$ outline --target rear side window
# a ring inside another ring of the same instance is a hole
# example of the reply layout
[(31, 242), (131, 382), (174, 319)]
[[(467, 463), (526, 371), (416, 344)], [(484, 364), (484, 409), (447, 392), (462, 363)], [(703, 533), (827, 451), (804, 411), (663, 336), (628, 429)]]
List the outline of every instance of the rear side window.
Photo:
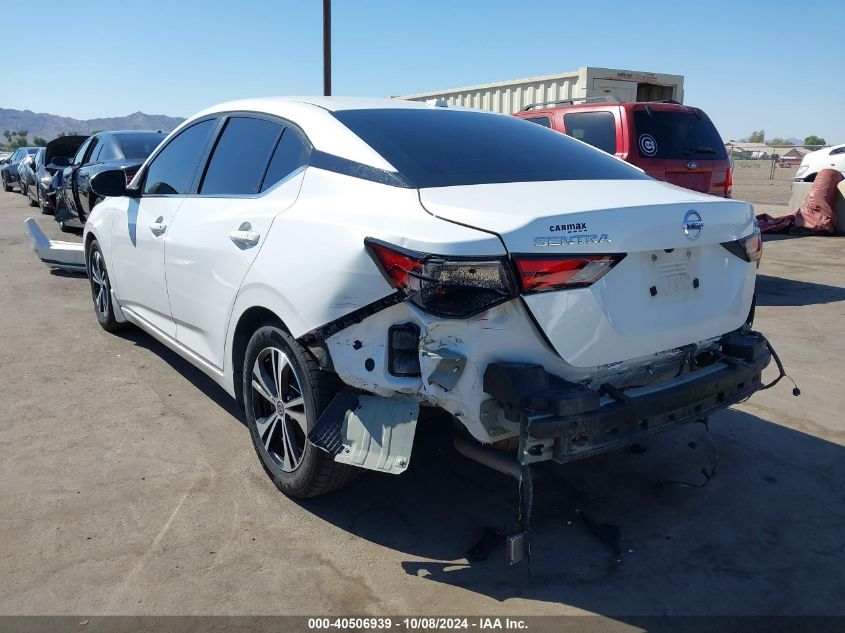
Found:
[(81, 164), (83, 158), (86, 152), (92, 141), (89, 137), (80, 147), (72, 160), (72, 165)]
[(94, 157), (99, 151), (101, 144), (101, 139), (98, 137), (92, 137), (91, 144), (82, 160), (83, 166), (94, 162)]
[(635, 131), (639, 155), (646, 158), (677, 159), (726, 159), (727, 155), (723, 142), (717, 130), (706, 114), (700, 111), (692, 111), (643, 109), (634, 111)]
[(544, 116), (539, 116), (535, 117), (520, 117), (525, 120), (551, 129), (551, 121), (550, 117)]
[(584, 112), (580, 113), (569, 113), (564, 116), (564, 123), (566, 134), (611, 154), (616, 153), (616, 126), (613, 114), (609, 112)]
[(234, 195), (249, 195), (258, 193), (266, 170), (283, 128), (280, 124), (262, 119), (242, 117), (232, 117), (228, 121), (215, 147), (199, 192), (203, 194)]
[(144, 160), (151, 154), (166, 136), (164, 133), (138, 133), (134, 134), (118, 134), (114, 136), (125, 159), (140, 160)]
[(307, 164), (310, 152), (309, 148), (299, 135), (290, 128), (286, 128), (275, 150), (262, 185), (261, 190), (265, 191), (300, 167)]
[(409, 186), (416, 188), (495, 183), (573, 180), (636, 180), (650, 178), (635, 168), (549, 129), (509, 116), (441, 108), (343, 109), (333, 115), (393, 165)]
[(191, 126), (181, 132), (154, 158), (149, 167), (145, 178), (144, 193), (149, 195), (178, 194), (187, 193), (191, 185), (198, 160), (205, 150), (210, 135), (216, 124), (216, 119), (207, 119)]
[(101, 144), (101, 148), (95, 158), (99, 162), (111, 161), (120, 159), (120, 154), (115, 146), (114, 139), (110, 138), (104, 137)]

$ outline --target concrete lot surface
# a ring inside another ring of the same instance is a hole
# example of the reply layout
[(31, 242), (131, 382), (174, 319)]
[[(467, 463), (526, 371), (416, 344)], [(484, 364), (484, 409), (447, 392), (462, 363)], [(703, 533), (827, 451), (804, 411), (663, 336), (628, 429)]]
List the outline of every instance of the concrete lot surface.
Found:
[[(523, 566), (507, 568), (502, 546), (485, 562), (468, 564), (465, 554), (486, 527), (511, 525), (517, 508), (514, 483), (455, 454), (437, 417), (421, 421), (412, 467), (404, 476), (363, 474), (350, 489), (300, 504), (280, 495), (262, 471), (235, 403), (201, 373), (136, 328), (114, 336), (97, 326), (86, 279), (49, 272), (29, 249), (23, 234), (23, 219), (36, 214), (17, 193), (0, 195), (0, 614), (545, 614), (598, 613), (623, 622), (627, 616), (654, 614), (845, 614), (845, 240), (839, 237), (767, 241), (758, 289), (757, 325), (773, 342), (804, 394), (796, 399), (785, 382), (710, 420), (719, 460), (716, 474), (706, 487), (685, 487), (669, 480), (701, 484), (717, 454), (700, 424), (649, 440), (644, 452), (619, 452), (567, 466), (541, 468), (536, 481), (532, 573)], [(616, 554), (587, 524), (616, 526), (621, 536)], [(50, 216), (35, 216), (52, 237), (61, 236)]]

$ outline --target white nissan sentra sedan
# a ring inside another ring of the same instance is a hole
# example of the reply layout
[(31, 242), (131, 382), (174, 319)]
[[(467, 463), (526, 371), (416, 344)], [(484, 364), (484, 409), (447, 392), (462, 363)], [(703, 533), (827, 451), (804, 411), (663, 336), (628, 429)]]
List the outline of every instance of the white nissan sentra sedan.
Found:
[(408, 469), (420, 406), (439, 407), (453, 417), (457, 448), (465, 455), (518, 477), (531, 463), (552, 460), (563, 463), (639, 442), (647, 435), (701, 419), (755, 393), (773, 352), (765, 338), (749, 328), (761, 242), (750, 204), (707, 196), (654, 180), (635, 167), (567, 136), (510, 116), (396, 100), (328, 98), (266, 98), (227, 103), (203, 111), (179, 126), (153, 153), (127, 187), (122, 171), (99, 173), (91, 185), (105, 200), (94, 208), (84, 230), (85, 254), (97, 319), (107, 331), (132, 322), (206, 372), (242, 404), (257, 454), (273, 482), (287, 495), (305, 497), (326, 493), (349, 481), (360, 468), (396, 474)]

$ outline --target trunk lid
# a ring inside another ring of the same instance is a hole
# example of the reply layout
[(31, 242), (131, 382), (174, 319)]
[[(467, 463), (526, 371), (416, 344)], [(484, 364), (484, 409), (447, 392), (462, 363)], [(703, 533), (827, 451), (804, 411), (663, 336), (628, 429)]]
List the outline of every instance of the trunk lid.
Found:
[[(589, 254), (627, 253), (623, 261), (589, 287), (527, 294), (523, 296), (539, 327), (564, 360), (578, 367), (593, 367), (647, 356), (724, 334), (742, 325), (748, 313), (753, 295), (756, 267), (729, 253), (720, 243), (739, 239), (753, 232), (753, 214), (749, 203), (711, 197), (656, 181), (557, 181), (432, 188), (419, 190), (423, 206), (436, 217), (498, 234), (511, 256), (528, 255), (549, 257)], [(698, 231), (695, 223), (699, 217), (702, 225)]]

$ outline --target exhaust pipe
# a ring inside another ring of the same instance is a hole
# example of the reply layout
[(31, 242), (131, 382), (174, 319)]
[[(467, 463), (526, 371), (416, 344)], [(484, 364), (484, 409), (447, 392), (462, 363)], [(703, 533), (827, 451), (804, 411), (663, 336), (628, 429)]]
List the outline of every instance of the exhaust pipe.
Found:
[(500, 452), (483, 446), (463, 436), (456, 435), (454, 439), (454, 445), (456, 450), (464, 456), (470, 459), (520, 481), (522, 480), (522, 466), (513, 458)]

